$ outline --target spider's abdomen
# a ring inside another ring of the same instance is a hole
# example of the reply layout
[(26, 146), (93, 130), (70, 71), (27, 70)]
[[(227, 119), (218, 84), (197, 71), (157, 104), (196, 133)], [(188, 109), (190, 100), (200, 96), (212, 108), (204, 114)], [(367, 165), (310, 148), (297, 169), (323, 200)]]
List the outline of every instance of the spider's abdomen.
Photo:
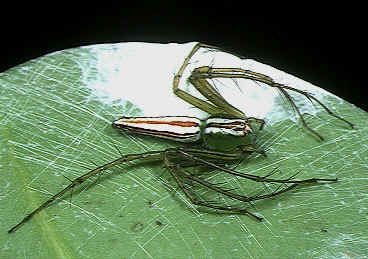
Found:
[(123, 117), (113, 122), (113, 127), (126, 131), (139, 134), (146, 135), (168, 139), (181, 142), (193, 142), (198, 141), (201, 137), (201, 121), (197, 118), (193, 117), (181, 116), (164, 116), (160, 117)]

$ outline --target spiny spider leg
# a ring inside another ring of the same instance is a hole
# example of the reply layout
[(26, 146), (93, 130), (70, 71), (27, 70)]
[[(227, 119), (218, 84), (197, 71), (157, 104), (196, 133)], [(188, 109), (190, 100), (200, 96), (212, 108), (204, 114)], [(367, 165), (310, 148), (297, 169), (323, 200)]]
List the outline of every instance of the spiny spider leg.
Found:
[[(190, 60), (197, 51), (202, 48), (211, 48), (216, 50), (216, 51), (221, 49), (209, 45), (198, 43), (193, 48), (184, 61), (182, 65), (179, 69), (177, 73), (174, 77), (173, 84), (173, 93), (183, 100), (197, 108), (212, 115), (226, 115), (231, 117), (238, 118), (247, 119), (245, 114), (243, 112), (232, 105), (222, 97), (218, 90), (205, 79), (196, 76), (196, 74), (201, 74), (201, 67), (194, 70), (189, 78), (189, 82), (208, 100), (203, 100), (188, 93), (184, 91), (179, 88), (179, 83), (184, 71), (189, 64)], [(262, 129), (264, 124), (263, 120), (255, 118), (252, 119), (261, 123), (260, 129)], [(259, 74), (255, 73), (255, 77)]]
[(256, 147), (255, 148), (253, 144), (243, 144), (239, 145), (233, 149), (230, 150), (230, 152), (237, 152), (242, 151), (240, 152), (244, 154), (248, 153), (250, 154), (254, 153), (257, 153), (264, 156), (265, 157), (267, 157), (267, 155), (265, 151), (263, 149)]
[(200, 163), (202, 163), (209, 166), (220, 170), (229, 174), (241, 177), (252, 180), (257, 182), (286, 183), (307, 184), (317, 183), (322, 181), (325, 182), (336, 182), (337, 178), (330, 179), (326, 178), (311, 178), (302, 180), (282, 179), (273, 179), (245, 173), (238, 172), (234, 170), (224, 167), (214, 164), (216, 163), (209, 162), (199, 157), (193, 155), (188, 152), (187, 152), (183, 149), (179, 148), (175, 151), (179, 153), (180, 153), (189, 158)]
[(144, 159), (161, 160), (162, 154), (161, 156), (162, 151), (153, 151), (144, 153), (136, 154), (128, 154), (108, 163), (98, 167), (82, 175), (75, 179), (66, 187), (51, 197), (30, 213), (23, 218), (20, 222), (11, 228), (8, 232), (9, 233), (15, 232), (16, 230), (28, 221), (34, 216), (47, 207), (56, 200), (62, 197), (69, 191), (85, 182), (88, 179), (101, 173), (107, 169), (111, 168), (115, 166), (126, 162), (135, 160), (140, 159)]
[(289, 102), (289, 103), (292, 107), (297, 113), (304, 127), (316, 136), (322, 141), (324, 141), (324, 138), (317, 132), (311, 128), (309, 127), (304, 118), (298, 107), (297, 107), (292, 98), (283, 88), (278, 88), (278, 89), (286, 98)]
[[(355, 126), (345, 119), (331, 111), (330, 109), (315, 97), (304, 91), (276, 83), (272, 78), (266, 75), (252, 71), (239, 68), (214, 68), (206, 66), (195, 68), (192, 72), (189, 80), (193, 85), (209, 102), (200, 99), (180, 89), (179, 88), (179, 83), (185, 69), (189, 65), (190, 60), (199, 49), (203, 48), (212, 49), (216, 51), (220, 51), (220, 48), (200, 43), (198, 43), (193, 48), (184, 61), (177, 74), (175, 75), (173, 83), (173, 91), (178, 97), (200, 109), (212, 115), (221, 114), (227, 114), (241, 118), (246, 118), (246, 115), (241, 111), (228, 103), (214, 87), (208, 83), (207, 79), (222, 78), (229, 78), (231, 79), (240, 78), (252, 80), (264, 83), (272, 87), (278, 88), (287, 99), (300, 118), (304, 127), (307, 129), (321, 140), (323, 140), (322, 136), (308, 126), (304, 118), (299, 109), (295, 104), (293, 99), (284, 89), (285, 89), (297, 92), (303, 95), (310, 101), (314, 100), (316, 102), (332, 116), (346, 123), (353, 128)], [(239, 55), (233, 54), (237, 57), (241, 58)], [(262, 123), (260, 128), (262, 128), (264, 123)]]
[(202, 79), (196, 78), (191, 76), (189, 79), (190, 83), (206, 98), (212, 103), (222, 110), (221, 113), (224, 114), (228, 114), (238, 118), (245, 118), (245, 114), (241, 111), (233, 106), (222, 97), (218, 92), (206, 79)]
[(304, 127), (305, 127), (319, 138), (323, 140), (322, 136), (310, 128), (305, 121), (299, 109), (295, 104), (292, 98), (285, 90), (285, 89), (293, 91), (299, 93), (307, 98), (307, 99), (316, 101), (318, 104), (332, 116), (346, 123), (353, 128), (354, 126), (352, 123), (334, 113), (325, 105), (315, 97), (307, 92), (291, 87), (277, 83), (271, 78), (265, 75), (248, 70), (243, 69), (239, 68), (213, 68), (206, 66), (195, 69), (190, 77), (196, 78), (198, 80), (202, 79), (203, 80), (217, 78), (239, 78), (252, 80), (264, 83), (270, 86), (279, 89), (283, 95), (287, 98), (289, 102), (296, 111), (301, 119)]
[(177, 173), (179, 166), (171, 162), (170, 161), (167, 155), (165, 155), (163, 159), (165, 165), (169, 172), (175, 180), (180, 188), (188, 199), (190, 200), (192, 204), (199, 206), (206, 207), (217, 210), (229, 211), (244, 214), (250, 215), (251, 216), (259, 221), (263, 220), (263, 218), (256, 215), (252, 213), (245, 209), (241, 208), (234, 207), (228, 206), (222, 206), (214, 204), (211, 203), (203, 200), (198, 199), (188, 188), (186, 188), (184, 183)]
[(246, 118), (245, 114), (241, 111), (233, 106), (225, 100), (215, 88), (204, 79), (197, 78), (192, 76), (188, 79), (191, 83), (208, 101), (203, 100), (192, 95), (180, 89), (179, 86), (180, 80), (186, 68), (189, 64), (190, 60), (197, 51), (202, 48), (211, 48), (216, 50), (220, 49), (212, 46), (200, 43), (197, 43), (193, 48), (184, 61), (182, 65), (179, 69), (177, 73), (174, 77), (173, 84), (173, 93), (183, 100), (192, 105), (212, 115), (225, 114), (230, 115), (237, 118)]
[[(71, 204), (73, 192), (73, 188), (72, 187), (70, 194), (69, 205), (69, 209), (71, 206)], [(62, 174), (62, 176), (68, 180), (70, 182), (72, 182), (72, 180), (66, 176)], [(92, 169), (87, 169), (90, 170)]]
[(273, 175), (277, 173), (279, 170), (279, 166), (275, 167), (272, 171), (271, 169), (271, 172), (264, 176), (261, 177), (263, 178), (268, 178)]
[(237, 194), (233, 192), (223, 188), (215, 185), (206, 180), (200, 178), (188, 173), (184, 170), (180, 169), (180, 173), (182, 173), (184, 177), (185, 178), (189, 179), (207, 188), (231, 198), (244, 202), (248, 202), (253, 201), (270, 198), (276, 196), (294, 188), (298, 186), (300, 184), (293, 184), (283, 189), (266, 194), (262, 195), (248, 196)]
[[(280, 87), (289, 90), (297, 92), (303, 95), (307, 98), (313, 100), (319, 104), (324, 110), (332, 116), (344, 122), (350, 126), (352, 128), (354, 128), (354, 124), (345, 119), (331, 111), (329, 108), (314, 96), (311, 94), (305, 91), (300, 90), (298, 89), (283, 85), (280, 85), (276, 83), (274, 84), (279, 86)], [(274, 86), (276, 87), (278, 86)]]
[(210, 114), (221, 114), (222, 110), (217, 107), (217, 106), (200, 99), (180, 89), (179, 90), (179, 86), (180, 80), (184, 72), (184, 71), (189, 64), (190, 60), (197, 51), (202, 48), (209, 48), (216, 49), (216, 47), (200, 43), (197, 43), (185, 59), (183, 63), (174, 77), (173, 82), (173, 93), (186, 102)]
[[(68, 192), (79, 186), (92, 177), (100, 175), (106, 170), (118, 165), (135, 160), (152, 161), (163, 161), (165, 165), (178, 183), (180, 187), (185, 193), (185, 194), (194, 204), (220, 210), (224, 210), (241, 213), (248, 214), (260, 220), (260, 217), (257, 216), (246, 210), (229, 206), (220, 206), (206, 203), (205, 201), (200, 201), (194, 198), (183, 184), (174, 171), (174, 166), (182, 168), (180, 166), (180, 162), (186, 159), (195, 163), (217, 169), (229, 174), (260, 182), (281, 183), (292, 183), (296, 184), (309, 183), (316, 183), (319, 181), (335, 181), (338, 179), (322, 179), (314, 178), (303, 180), (291, 180), (292, 176), (288, 179), (272, 179), (249, 174), (241, 173), (219, 165), (221, 163), (235, 161), (242, 158), (245, 154), (254, 152), (243, 148), (231, 152), (225, 153), (216, 151), (195, 149), (193, 148), (188, 149), (180, 148), (169, 148), (162, 151), (153, 151), (137, 154), (130, 154), (124, 155), (117, 159), (91, 170), (71, 181), (71, 183), (59, 192), (55, 194), (26, 216), (18, 223), (9, 230), (8, 233), (14, 232), (41, 211), (55, 201), (63, 197)], [(169, 160), (168, 156), (173, 156), (174, 159), (179, 161), (179, 164), (176, 165)], [(293, 187), (288, 187), (276, 193), (267, 194), (272, 196), (286, 191)], [(259, 199), (270, 197), (268, 196), (259, 196)], [(197, 179), (190, 179), (187, 177), (188, 180), (193, 181)], [(224, 191), (229, 195), (230, 191)], [(215, 162), (209, 162), (205, 160), (213, 161)]]
[[(91, 170), (84, 174), (71, 181), (72, 182), (63, 189), (57, 193), (52, 196), (38, 207), (31, 212), (27, 215), (18, 223), (9, 230), (8, 229), (8, 233), (14, 232), (27, 222), (37, 214), (48, 206), (55, 201), (63, 197), (67, 192), (72, 191), (76, 187), (80, 186), (84, 182), (92, 177), (97, 176), (101, 174), (106, 170), (118, 165), (128, 162), (136, 160), (149, 161), (163, 161), (163, 156), (168, 152), (171, 154), (176, 154), (176, 148), (169, 148), (162, 151), (149, 151), (144, 153), (134, 154), (130, 154), (124, 155), (110, 162)], [(246, 153), (252, 153), (252, 151), (244, 149), (244, 150), (239, 149), (239, 150), (232, 152), (224, 153), (215, 151), (198, 149), (192, 148), (187, 149), (182, 149), (196, 156), (202, 157), (204, 159), (208, 159), (219, 163), (223, 163), (231, 161), (235, 161), (242, 158)], [(179, 163), (179, 164), (183, 162), (183, 157), (181, 154), (175, 161)], [(203, 164), (193, 160), (193, 167), (196, 164), (204, 165)]]
[(254, 121), (259, 124), (260, 124), (259, 130), (262, 130), (263, 129), (265, 124), (265, 120), (253, 117), (248, 117), (247, 120), (248, 118), (248, 122), (253, 120)]

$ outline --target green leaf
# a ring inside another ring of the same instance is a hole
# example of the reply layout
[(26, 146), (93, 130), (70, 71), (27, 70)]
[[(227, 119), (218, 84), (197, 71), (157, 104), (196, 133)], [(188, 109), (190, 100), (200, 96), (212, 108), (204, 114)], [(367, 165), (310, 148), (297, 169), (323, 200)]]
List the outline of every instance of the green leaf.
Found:
[[(325, 100), (334, 111), (357, 126), (354, 130), (322, 111), (315, 116), (309, 116), (307, 120), (310, 126), (326, 138), (321, 143), (297, 123), (287, 118), (267, 126), (257, 137), (260, 145), (267, 150), (268, 158), (254, 156), (236, 169), (264, 176), (277, 166), (285, 177), (301, 170), (300, 178), (320, 177), (329, 178), (338, 177), (338, 183), (305, 186), (271, 199), (257, 202), (250, 210), (258, 213), (266, 219), (260, 223), (246, 216), (197, 211), (186, 199), (160, 164), (144, 164), (136, 163), (118, 167), (74, 191), (72, 197), (66, 195), (63, 201), (56, 202), (37, 215), (12, 235), (6, 231), (50, 196), (65, 187), (68, 182), (90, 169), (120, 156), (114, 145), (123, 153), (135, 153), (163, 149), (177, 144), (151, 138), (120, 134), (110, 127), (111, 121), (122, 115), (136, 115), (142, 113), (142, 108), (133, 101), (104, 100), (87, 83), (99, 77), (100, 82), (111, 82), (112, 78), (101, 78), (96, 56), (106, 49), (115, 49), (115, 44), (59, 51), (28, 62), (0, 74), (0, 173), (1, 224), (0, 231), (0, 258), (9, 258), (216, 258), (321, 257), (325, 258), (362, 257), (368, 253), (368, 199), (367, 192), (368, 146), (367, 113), (344, 101), (331, 95)], [(155, 76), (153, 72), (145, 70), (138, 73), (141, 77)], [(152, 96), (158, 104), (167, 102), (161, 95)], [(249, 183), (241, 187), (235, 180), (232, 187), (244, 190), (244, 186), (253, 188)], [(121, 84), (122, 91), (128, 94), (131, 86)], [(152, 81), (147, 87), (155, 87), (156, 81)], [(174, 56), (178, 65), (183, 59)], [(169, 93), (171, 81), (165, 85)], [(167, 110), (173, 108), (168, 103)], [(141, 93), (142, 98), (148, 97)]]

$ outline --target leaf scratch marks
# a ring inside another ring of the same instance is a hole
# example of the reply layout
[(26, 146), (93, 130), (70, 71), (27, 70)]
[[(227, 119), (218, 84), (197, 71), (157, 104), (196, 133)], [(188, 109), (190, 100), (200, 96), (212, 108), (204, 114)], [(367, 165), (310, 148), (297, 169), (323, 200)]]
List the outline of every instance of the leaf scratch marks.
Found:
[(251, 233), (247, 226), (242, 221), (239, 216), (235, 216), (235, 219), (236, 217), (238, 224), (239, 222), (240, 227), (243, 232), (248, 233), (249, 236), (247, 237), (253, 238), (256, 243), (263, 252), (264, 248), (253, 233)]
[(135, 242), (137, 245), (144, 253), (145, 254), (150, 258), (153, 259), (153, 256), (144, 248), (145, 247), (140, 244), (138, 243), (140, 242), (135, 241)]

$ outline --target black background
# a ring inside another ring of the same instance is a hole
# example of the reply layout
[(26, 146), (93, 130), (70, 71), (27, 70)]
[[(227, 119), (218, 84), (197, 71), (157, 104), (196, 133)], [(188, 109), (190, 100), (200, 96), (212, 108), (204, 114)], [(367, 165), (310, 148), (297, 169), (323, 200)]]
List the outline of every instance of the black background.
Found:
[(242, 55), (273, 66), (319, 86), (345, 99), (367, 111), (365, 90), (366, 86), (365, 55), (367, 45), (365, 40), (366, 28), (366, 15), (363, 8), (351, 7), (345, 3), (340, 6), (336, 4), (322, 8), (320, 5), (313, 5), (309, 2), (309, 7), (297, 2), (294, 6), (274, 7), (265, 5), (260, 7), (250, 6), (248, 2), (228, 1), (221, 4), (209, 1), (203, 2), (176, 2), (169, 4), (160, 1), (142, 6), (124, 3), (118, 7), (104, 2), (96, 3), (90, 2), (84, 6), (63, 2), (63, 5), (31, 4), (17, 3), (3, 8), (0, 20), (2, 25), (0, 33), (2, 39), (0, 72), (42, 55), (58, 50), (90, 44), (129, 41), (162, 42), (179, 42), (198, 41), (219, 46)]

